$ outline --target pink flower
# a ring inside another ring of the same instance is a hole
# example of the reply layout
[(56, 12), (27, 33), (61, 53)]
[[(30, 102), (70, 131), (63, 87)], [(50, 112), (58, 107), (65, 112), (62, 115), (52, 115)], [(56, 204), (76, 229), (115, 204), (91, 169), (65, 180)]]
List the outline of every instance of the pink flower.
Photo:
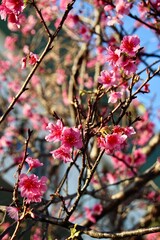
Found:
[(71, 162), (73, 161), (71, 157), (71, 149), (69, 149), (63, 146), (61, 146), (61, 147), (53, 151), (51, 151), (51, 153), (54, 159), (58, 159), (64, 161), (65, 163), (67, 162)]
[(123, 128), (124, 132), (124, 134), (127, 134), (125, 135), (130, 136), (136, 134), (136, 133), (133, 127), (131, 126)]
[(117, 177), (116, 174), (109, 172), (106, 174), (106, 177), (107, 181), (111, 184), (115, 183), (117, 181)]
[(81, 36), (82, 38), (83, 36), (84, 40), (88, 41), (90, 38), (90, 32), (88, 28), (84, 25), (83, 25), (79, 27), (79, 31), (78, 32)]
[(29, 64), (32, 65), (36, 64), (36, 63), (38, 60), (38, 56), (35, 54), (31, 52), (30, 51), (29, 58)]
[(114, 9), (114, 7), (112, 5), (108, 4), (104, 7), (105, 12), (106, 11), (110, 11)]
[(69, 14), (65, 23), (69, 28), (74, 29), (77, 24), (78, 26), (79, 21), (79, 17), (80, 16), (76, 15)]
[(117, 62), (119, 58), (121, 53), (120, 49), (113, 50), (111, 47), (108, 47), (107, 50), (108, 53), (106, 59), (109, 63), (111, 65), (116, 65)]
[(79, 149), (82, 148), (83, 145), (81, 136), (80, 131), (78, 128), (69, 128), (65, 127), (63, 128), (62, 137), (62, 145), (67, 148), (77, 147), (75, 148)]
[(156, 196), (156, 192), (152, 191), (147, 194), (147, 199), (151, 200), (155, 199)]
[(146, 112), (145, 114), (144, 112), (142, 119), (141, 117), (141, 121), (136, 122), (136, 123), (135, 127), (137, 132), (136, 139), (135, 144), (136, 142), (136, 144), (141, 146), (146, 144), (152, 136), (154, 131), (154, 123), (150, 121), (148, 112)]
[(45, 137), (46, 141), (53, 142), (51, 141), (55, 142), (60, 141), (62, 137), (63, 124), (61, 120), (57, 120), (56, 124), (51, 123), (50, 122), (46, 128), (50, 132), (49, 135), (48, 135)]
[(30, 171), (34, 168), (38, 168), (37, 167), (43, 166), (43, 163), (39, 162), (39, 160), (38, 159), (34, 159), (31, 157), (27, 157), (25, 161), (28, 163), (29, 167), (29, 171)]
[(137, 67), (134, 61), (131, 61), (129, 58), (128, 60), (124, 66), (123, 67), (124, 72), (128, 75), (136, 72), (137, 68)]
[(112, 134), (108, 134), (105, 139), (106, 142), (105, 145), (109, 150), (119, 150), (121, 149), (121, 145), (123, 144), (127, 137), (125, 134), (119, 135), (121, 134), (114, 133)]
[(134, 60), (130, 57), (128, 56), (125, 55), (127, 54), (121, 54), (121, 55), (117, 62), (117, 66), (121, 67), (122, 69), (123, 67), (124, 72), (127, 74), (135, 73), (137, 69), (137, 67)]
[(15, 207), (13, 207), (9, 206), (8, 208), (7, 206), (7, 211), (9, 216), (16, 221), (18, 221), (18, 209)]
[(71, 1), (67, 0), (60, 0), (60, 9), (64, 11), (67, 7), (67, 4)]
[(102, 70), (100, 74), (101, 74), (98, 78), (98, 82), (102, 84), (105, 88), (107, 88), (114, 85), (114, 84), (116, 80), (115, 75), (113, 71), (107, 72), (109, 71)]
[(112, 134), (108, 134), (104, 137), (106, 138), (102, 137), (98, 138), (98, 143), (99, 147), (105, 150), (107, 154), (111, 154), (115, 151), (120, 150), (124, 147), (125, 141), (127, 139), (127, 135), (123, 134), (113, 133)]
[(26, 198), (26, 203), (35, 202), (41, 202), (42, 197), (45, 192), (46, 192), (47, 188), (46, 184), (47, 180), (48, 179), (44, 176), (40, 179), (39, 180), (37, 175), (33, 174), (29, 176), (26, 174), (21, 174), (19, 178), (19, 187), (21, 194), (22, 197)]
[(12, 14), (12, 13), (3, 3), (2, 1), (2, 4), (0, 6), (0, 15), (2, 20), (6, 20), (8, 14)]
[(135, 166), (140, 166), (146, 162), (146, 156), (142, 151), (140, 148), (138, 149), (136, 149), (133, 153), (133, 158), (134, 158), (133, 162)]
[(33, 109), (33, 107), (30, 107), (32, 106), (27, 103), (25, 103), (23, 109), (23, 114), (27, 117), (31, 119), (32, 117), (33, 119), (33, 115), (34, 115), (32, 111)]
[(17, 41), (17, 37), (7, 36), (5, 39), (4, 47), (9, 50), (12, 51), (15, 49), (15, 44)]
[(143, 91), (147, 93), (151, 92), (150, 91), (149, 86), (151, 85), (148, 83), (147, 82), (144, 86)]
[(160, 233), (159, 232), (157, 233), (151, 233), (146, 236), (146, 240), (160, 240)]
[(120, 49), (124, 52), (128, 54), (130, 56), (135, 56), (140, 47), (140, 40), (138, 36), (136, 35), (132, 36), (124, 36), (122, 41), (121, 44)]
[(100, 204), (96, 204), (92, 207), (94, 208), (90, 208), (86, 207), (84, 208), (86, 212), (86, 215), (87, 219), (94, 223), (96, 223), (96, 216), (101, 214), (103, 209), (102, 205)]
[(141, 1), (138, 5), (138, 11), (140, 15), (140, 18), (144, 20), (144, 18), (147, 18), (148, 9), (146, 5), (145, 7), (145, 4), (142, 2)]
[(108, 104), (109, 102), (113, 103), (116, 103), (118, 99), (120, 99), (122, 97), (122, 93), (120, 92), (111, 92), (108, 100)]
[(98, 203), (93, 206), (93, 211), (95, 215), (100, 215), (102, 212), (103, 208), (101, 204)]
[(104, 0), (94, 0), (93, 2), (96, 7), (103, 7), (106, 3), (106, 1)]
[(5, 6), (9, 9), (15, 14), (18, 14), (22, 12), (24, 8), (23, 0), (17, 0), (19, 1), (15, 0), (4, 0), (6, 1), (3, 0), (4, 3), (5, 1)]
[(57, 69), (56, 74), (56, 76), (57, 80), (56, 80), (58, 85), (61, 85), (65, 82), (66, 76), (64, 69)]
[(123, 25), (123, 23), (118, 16), (107, 16), (107, 17), (106, 21), (108, 26), (113, 26), (115, 24), (119, 24)]
[(126, 2), (127, 1), (122, 0), (118, 0), (117, 2), (116, 0), (116, 11), (119, 15), (119, 17), (123, 17), (123, 15), (128, 15), (130, 10), (131, 4)]
[(15, 24), (16, 24), (18, 28), (19, 26), (19, 18), (20, 14), (23, 10), (24, 9), (24, 5), (22, 0), (16, 1), (18, 0), (2, 0), (2, 4), (0, 6), (0, 15), (2, 20), (6, 20), (7, 16), (8, 18), (8, 23), (10, 23), (14, 25)]
[(13, 159), (14, 163), (18, 165), (19, 164), (22, 162), (23, 158), (22, 156), (18, 156)]

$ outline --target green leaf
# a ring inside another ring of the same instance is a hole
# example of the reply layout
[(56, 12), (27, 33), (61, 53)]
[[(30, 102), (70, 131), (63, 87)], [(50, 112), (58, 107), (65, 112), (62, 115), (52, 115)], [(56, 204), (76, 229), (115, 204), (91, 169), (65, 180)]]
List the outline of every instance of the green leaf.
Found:
[(76, 238), (80, 235), (80, 231), (77, 231), (76, 228), (77, 224), (75, 224), (73, 228), (70, 229), (71, 234), (69, 238), (66, 240), (78, 240), (78, 238)]

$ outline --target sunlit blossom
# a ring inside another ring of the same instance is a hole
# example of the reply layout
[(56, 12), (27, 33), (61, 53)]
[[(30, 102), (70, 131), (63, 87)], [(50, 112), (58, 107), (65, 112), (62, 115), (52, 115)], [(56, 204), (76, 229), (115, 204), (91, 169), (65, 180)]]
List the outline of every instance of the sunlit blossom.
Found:
[(21, 194), (21, 196), (25, 198), (26, 199), (26, 203), (35, 202), (41, 202), (43, 194), (46, 192), (47, 188), (46, 181), (47, 183), (47, 179), (44, 175), (40, 180), (35, 174), (31, 174), (29, 177), (27, 174), (21, 174), (19, 178), (19, 187)]
[(135, 56), (137, 52), (140, 48), (140, 40), (138, 36), (136, 35), (132, 35), (134, 36), (124, 36), (122, 41), (121, 44), (120, 49), (124, 52), (128, 54), (130, 56)]
[(46, 141), (53, 142), (51, 141), (55, 142), (59, 141), (63, 138), (62, 137), (63, 124), (61, 120), (57, 120), (56, 124), (50, 122), (46, 128), (48, 131), (49, 129), (49, 135), (48, 135), (45, 137)]
[(82, 148), (82, 144), (83, 146), (80, 130), (77, 128), (70, 128), (64, 127), (63, 131), (62, 132), (62, 145), (67, 148), (77, 147), (75, 148), (79, 149)]

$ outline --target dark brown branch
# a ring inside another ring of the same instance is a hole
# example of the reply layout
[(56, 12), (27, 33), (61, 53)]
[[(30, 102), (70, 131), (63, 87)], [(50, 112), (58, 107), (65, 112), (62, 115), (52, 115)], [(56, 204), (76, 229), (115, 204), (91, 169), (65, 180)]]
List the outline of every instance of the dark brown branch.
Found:
[[(134, 230), (124, 231), (116, 233), (105, 232), (101, 232), (95, 231), (79, 225), (76, 225), (76, 231), (80, 231), (80, 235), (85, 234), (91, 237), (99, 239), (104, 238), (118, 239), (122, 239), (128, 237), (136, 236), (140, 236), (151, 233), (160, 232), (160, 226), (155, 227), (143, 228), (138, 229)], [(46, 222), (55, 225), (63, 227), (69, 230), (72, 228), (74, 228), (75, 226), (73, 223), (66, 221), (65, 223), (65, 221), (48, 216), (40, 214), (34, 219), (37, 221)]]
[[(133, 182), (128, 184), (124, 190), (114, 195), (112, 195), (111, 200), (113, 200), (106, 205), (108, 206), (104, 206), (104, 208), (101, 214), (102, 215), (97, 216), (96, 219), (97, 221), (107, 214), (113, 211), (118, 206), (136, 193), (138, 193), (145, 185), (148, 181), (152, 180), (158, 176), (160, 175), (160, 161), (157, 161), (154, 165), (143, 174), (139, 176), (135, 177), (134, 181)], [(92, 224), (91, 222), (87, 220), (84, 224), (84, 226), (90, 227)]]

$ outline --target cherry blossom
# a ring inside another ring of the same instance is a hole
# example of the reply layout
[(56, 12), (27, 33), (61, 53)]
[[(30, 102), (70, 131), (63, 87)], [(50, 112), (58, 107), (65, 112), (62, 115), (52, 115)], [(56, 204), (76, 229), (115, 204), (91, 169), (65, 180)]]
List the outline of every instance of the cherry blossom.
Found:
[(131, 61), (129, 58), (125, 63), (124, 65), (123, 63), (123, 69), (126, 74), (129, 75), (136, 72), (137, 68), (136, 63), (135, 65), (135, 61)]
[(107, 55), (106, 59), (109, 63), (111, 65), (116, 65), (118, 60), (119, 60), (120, 55), (121, 51), (120, 49), (115, 49), (115, 50), (111, 48), (111, 47), (110, 45), (107, 49)]
[(107, 70), (102, 70), (100, 74), (101, 74), (98, 78), (99, 83), (100, 83), (106, 88), (107, 88), (114, 85), (116, 81), (115, 74), (113, 71), (108, 72)]
[(27, 174), (21, 174), (19, 177), (19, 187), (21, 194), (21, 196), (25, 198), (26, 199), (26, 203), (35, 202), (41, 202), (43, 194), (46, 192), (47, 188), (46, 184), (47, 180), (48, 179), (44, 176), (39, 179), (35, 174), (31, 174), (29, 177)]
[(17, 42), (18, 38), (16, 37), (8, 36), (5, 38), (5, 42), (4, 47), (9, 50), (11, 51), (15, 50), (15, 43)]
[(134, 36), (124, 36), (124, 37), (121, 43), (120, 48), (122, 51), (126, 53), (130, 56), (135, 56), (137, 52), (140, 48), (140, 40), (138, 36), (136, 35), (132, 35)]
[(68, 162), (72, 162), (73, 160), (71, 157), (71, 149), (69, 149), (63, 146), (62, 146), (57, 149), (50, 152), (52, 155), (54, 159), (58, 159), (61, 160), (66, 163)]
[[(119, 211), (114, 213), (116, 226), (124, 227), (124, 236), (131, 210), (143, 208), (146, 213), (143, 217), (152, 215), (146, 205), (156, 208), (160, 197), (158, 190), (147, 183), (150, 170), (144, 175), (141, 171), (141, 166), (147, 162), (147, 158), (154, 147), (158, 147), (158, 143), (154, 143), (155, 128), (149, 117), (154, 106), (149, 106), (149, 111), (140, 109), (140, 103), (134, 104), (139, 95), (146, 95), (149, 91), (149, 83), (159, 76), (158, 63), (158, 48), (159, 20), (158, 11), (160, 7), (159, 0), (136, 1), (128, 0), (117, 0), (113, 1), (99, 0), (78, 1), (74, 0), (41, 0), (37, 1), (17, 0), (2, 0), (0, 4), (0, 18), (7, 21), (10, 32), (4, 43), (5, 50), (2, 54), (0, 62), (0, 88), (2, 97), (0, 111), (3, 123), (0, 132), (0, 167), (1, 175), (15, 170), (16, 181), (13, 187), (0, 190), (13, 192), (9, 208), (4, 202), (1, 208), (6, 210), (9, 216), (17, 222), (17, 226), (4, 239), (23, 237), (28, 228), (27, 224), (28, 220), (35, 225), (30, 232), (30, 239), (35, 240), (41, 239), (43, 233), (49, 238), (60, 239), (54, 235), (50, 225), (48, 233), (43, 227), (42, 219), (49, 225), (51, 219), (57, 219), (58, 225), (63, 219), (68, 220), (72, 223), (65, 226), (67, 232), (71, 226), (71, 235), (79, 235), (79, 226), (73, 223), (85, 222), (85, 226), (89, 226), (85, 233), (97, 236), (103, 235), (103, 231), (114, 230), (110, 216), (103, 224), (105, 209), (111, 210), (115, 203)], [(151, 38), (146, 41), (140, 32), (141, 28), (152, 31)], [(50, 182), (45, 178), (31, 173), (32, 169), (37, 174), (43, 172), (36, 168), (44, 165), (44, 174), (49, 176)], [(134, 194), (135, 187), (139, 184), (142, 176), (144, 177), (140, 187), (144, 185), (144, 190)], [(45, 199), (41, 199), (47, 190), (47, 182), (50, 186)], [(122, 208), (125, 213), (124, 218), (120, 216)], [(150, 238), (159, 239), (157, 233)], [(137, 219), (137, 224), (129, 227), (136, 227), (141, 222)], [(154, 48), (147, 52), (151, 43)], [(155, 164), (151, 169), (160, 162), (159, 157)], [(144, 44), (141, 48), (140, 36)], [(152, 179), (157, 171), (152, 171)], [(128, 188), (132, 198), (127, 194)], [(44, 159), (42, 164), (38, 159)], [(7, 225), (5, 231), (9, 231)], [(97, 219), (101, 221), (96, 224)], [(152, 225), (154, 220), (150, 219)]]
[(8, 22), (14, 25), (15, 24), (18, 28), (19, 26), (19, 20), (20, 12), (21, 14), (24, 8), (24, 5), (22, 0), (16, 1), (18, 0), (2, 0), (2, 4), (0, 6), (0, 15), (2, 20), (6, 20), (7, 16), (8, 18)]
[(139, 166), (143, 165), (146, 161), (146, 156), (142, 151), (140, 148), (138, 149), (136, 149), (133, 153), (133, 163), (136, 167)]
[(25, 161), (28, 163), (29, 167), (29, 171), (30, 171), (34, 168), (36, 168), (42, 166), (43, 166), (43, 162), (42, 164), (38, 159), (35, 159), (31, 157), (27, 157)]
[(130, 10), (131, 4), (124, 0), (119, 0), (117, 1), (116, 2), (116, 11), (119, 15), (119, 17), (123, 17), (123, 15), (128, 15)]
[(114, 104), (114, 103), (118, 102), (116, 101), (122, 97), (122, 93), (120, 92), (111, 92), (108, 100), (108, 103), (110, 103), (110, 102)]
[(31, 52), (30, 51), (29, 58), (29, 64), (31, 65), (35, 65), (35, 64), (38, 60), (38, 56), (35, 54)]
[[(126, 134), (128, 136), (130, 136), (136, 134), (136, 133), (135, 129), (131, 126), (127, 127), (122, 128), (125, 135)], [(115, 126), (114, 131), (115, 133), (115, 130), (120, 126)]]
[(142, 146), (146, 144), (152, 136), (154, 131), (154, 126), (155, 126), (153, 122), (151, 121), (150, 121), (148, 112), (147, 112), (143, 114), (143, 117), (141, 117), (141, 121), (136, 122), (135, 127), (137, 133), (135, 141), (136, 144)]
[(23, 1), (24, 0), (18, 0), (20, 1), (14, 0), (2, 0), (2, 3), (5, 4), (6, 7), (11, 10), (14, 14), (18, 14), (23, 11), (24, 6)]
[(45, 137), (46, 141), (53, 142), (51, 141), (55, 142), (59, 141), (63, 138), (62, 137), (63, 124), (61, 120), (57, 120), (56, 124), (51, 123), (50, 122), (46, 128), (48, 131), (49, 129), (49, 135), (48, 135)]
[(108, 4), (104, 7), (105, 12), (106, 11), (110, 11), (114, 9), (114, 7), (112, 5)]
[(160, 233), (150, 233), (152, 234), (148, 234), (145, 239), (148, 240), (160, 240)]
[(67, 148), (77, 147), (75, 148), (79, 149), (82, 148), (82, 144), (83, 146), (80, 130), (77, 128), (70, 128), (64, 127), (62, 133), (62, 137), (61, 142), (62, 140), (62, 145)]
[(123, 23), (119, 18), (118, 16), (107, 16), (107, 17), (106, 21), (108, 26), (112, 26), (118, 23), (119, 24), (123, 25)]
[(94, 223), (96, 223), (96, 216), (100, 215), (102, 212), (103, 208), (101, 204), (96, 204), (91, 208), (86, 207), (84, 208), (85, 210), (86, 216), (88, 219), (89, 220)]
[(112, 154), (114, 151), (119, 150), (124, 147), (125, 141), (127, 139), (127, 135), (123, 134), (113, 133), (112, 134), (108, 134), (104, 137), (99, 137), (98, 139), (98, 143), (99, 147), (105, 150), (107, 154)]
[(67, 5), (70, 1), (71, 0), (60, 0), (60, 9), (64, 11), (66, 9)]
[(56, 74), (57, 84), (60, 85), (64, 83), (65, 82), (66, 76), (64, 69), (57, 69)]

